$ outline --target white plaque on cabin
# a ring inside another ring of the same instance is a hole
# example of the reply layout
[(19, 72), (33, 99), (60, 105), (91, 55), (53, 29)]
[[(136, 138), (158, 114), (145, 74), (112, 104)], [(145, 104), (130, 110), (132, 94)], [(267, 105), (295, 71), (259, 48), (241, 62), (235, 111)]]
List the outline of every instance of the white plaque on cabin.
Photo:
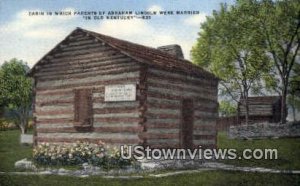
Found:
[(135, 101), (136, 99), (136, 85), (134, 84), (126, 84), (122, 85), (111, 85), (105, 86), (105, 101), (109, 102), (110, 101)]

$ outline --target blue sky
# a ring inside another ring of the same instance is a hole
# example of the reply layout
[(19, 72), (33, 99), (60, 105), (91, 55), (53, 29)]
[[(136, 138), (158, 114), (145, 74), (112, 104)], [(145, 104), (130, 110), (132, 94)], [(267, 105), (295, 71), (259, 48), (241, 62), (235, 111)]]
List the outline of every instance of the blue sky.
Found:
[[(0, 54), (0, 64), (14, 57), (27, 61), (30, 67), (34, 64), (46, 53), (51, 49), (74, 29), (80, 27), (122, 39), (153, 47), (176, 43), (182, 46), (185, 58), (190, 59), (189, 52), (191, 48), (196, 42), (197, 34), (200, 30), (200, 23), (205, 21), (206, 17), (210, 15), (214, 9), (219, 9), (220, 3), (232, 4), (235, 0), (213, 0), (188, 0), (184, 1), (180, 0), (151, 1), (133, 0), (49, 0), (0, 0), (0, 43), (1, 47)], [(163, 10), (170, 11), (181, 11), (188, 10), (199, 11), (200, 15), (191, 15), (155, 16), (148, 20), (137, 19), (129, 20), (85, 20), (80, 16), (29, 16), (28, 11), (62, 11), (62, 10), (74, 12), (75, 11), (119, 11), (123, 10), (140, 11), (150, 10), (155, 11)]]

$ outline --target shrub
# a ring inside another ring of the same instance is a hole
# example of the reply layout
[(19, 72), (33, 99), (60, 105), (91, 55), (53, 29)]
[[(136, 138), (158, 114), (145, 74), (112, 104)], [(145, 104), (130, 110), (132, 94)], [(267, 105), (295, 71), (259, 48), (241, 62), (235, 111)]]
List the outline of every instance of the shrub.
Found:
[(5, 119), (0, 119), (0, 131), (2, 131), (16, 129), (16, 127), (14, 123), (9, 120)]
[(87, 163), (91, 164), (95, 166), (100, 166), (107, 169), (116, 168), (121, 168), (133, 164), (133, 159), (126, 160), (121, 158), (120, 151), (116, 148), (110, 148), (100, 141), (98, 144), (93, 144), (86, 142), (79, 142), (79, 141), (73, 144), (53, 144), (43, 143), (39, 145), (33, 149), (33, 158), (36, 163), (42, 165), (80, 165), (83, 163)]

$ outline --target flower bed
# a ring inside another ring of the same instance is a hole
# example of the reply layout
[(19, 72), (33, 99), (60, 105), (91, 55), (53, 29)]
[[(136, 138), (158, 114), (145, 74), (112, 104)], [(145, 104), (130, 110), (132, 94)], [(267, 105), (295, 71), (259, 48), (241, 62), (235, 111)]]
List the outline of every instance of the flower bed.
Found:
[(98, 144), (93, 144), (85, 142), (77, 142), (73, 144), (53, 144), (43, 143), (39, 145), (33, 149), (33, 158), (36, 163), (40, 165), (80, 165), (86, 163), (96, 166), (102, 167), (106, 169), (117, 168), (122, 168), (133, 164), (134, 159), (122, 159), (119, 149), (115, 148), (111, 148), (100, 141)]

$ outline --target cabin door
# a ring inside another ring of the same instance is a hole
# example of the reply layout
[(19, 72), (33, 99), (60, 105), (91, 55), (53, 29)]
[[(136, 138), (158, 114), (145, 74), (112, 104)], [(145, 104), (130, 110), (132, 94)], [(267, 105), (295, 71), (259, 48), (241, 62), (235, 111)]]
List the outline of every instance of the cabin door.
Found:
[(193, 146), (193, 123), (194, 111), (193, 100), (191, 99), (183, 99), (182, 102), (182, 115), (181, 134), (181, 147), (184, 148), (192, 148)]

